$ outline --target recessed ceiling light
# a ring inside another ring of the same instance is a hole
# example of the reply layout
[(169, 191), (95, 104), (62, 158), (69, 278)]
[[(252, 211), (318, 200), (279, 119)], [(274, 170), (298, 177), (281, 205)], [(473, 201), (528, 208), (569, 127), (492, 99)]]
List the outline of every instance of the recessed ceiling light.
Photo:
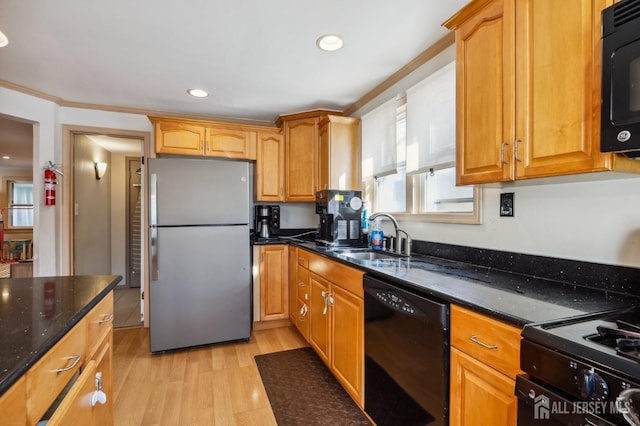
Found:
[(10, 156), (5, 155), (1, 157), (4, 159), (8, 159), (7, 160), (11, 158)]
[(8, 45), (9, 41), (6, 35), (0, 31), (0, 47), (4, 47), (4, 46)]
[(189, 89), (188, 92), (191, 95), (195, 97), (198, 97), (203, 98), (208, 96), (209, 94), (205, 90), (199, 89)]
[(318, 47), (322, 50), (331, 52), (338, 50), (342, 47), (344, 43), (342, 39), (339, 35), (333, 34), (327, 34), (329, 35), (324, 35), (319, 38), (316, 43)]

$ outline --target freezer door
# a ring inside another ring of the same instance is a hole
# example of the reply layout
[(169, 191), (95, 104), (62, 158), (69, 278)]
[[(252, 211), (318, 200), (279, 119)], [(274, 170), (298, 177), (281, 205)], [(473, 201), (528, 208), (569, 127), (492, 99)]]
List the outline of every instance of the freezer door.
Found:
[(149, 289), (150, 325), (150, 345), (153, 352), (249, 338), (251, 327), (251, 282), (249, 228), (245, 226), (207, 226), (158, 228), (157, 242), (157, 280), (151, 280)]
[(232, 224), (249, 224), (249, 167), (247, 162), (209, 159), (157, 158), (149, 160), (149, 180), (150, 210), (157, 212), (157, 222), (151, 222), (160, 226), (173, 225)]

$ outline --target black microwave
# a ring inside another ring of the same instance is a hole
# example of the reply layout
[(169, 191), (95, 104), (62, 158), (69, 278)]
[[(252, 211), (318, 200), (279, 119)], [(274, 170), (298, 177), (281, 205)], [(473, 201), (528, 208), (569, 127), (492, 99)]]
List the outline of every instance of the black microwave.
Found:
[(601, 117), (601, 152), (622, 152), (631, 157), (640, 157), (640, 0), (623, 0), (603, 10), (602, 15), (602, 94)]

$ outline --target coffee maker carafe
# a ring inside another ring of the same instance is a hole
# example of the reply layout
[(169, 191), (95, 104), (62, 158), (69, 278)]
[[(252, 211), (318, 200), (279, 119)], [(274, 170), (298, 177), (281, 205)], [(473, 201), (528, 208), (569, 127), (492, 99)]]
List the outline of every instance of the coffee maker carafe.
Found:
[(280, 207), (276, 205), (256, 205), (254, 218), (255, 220), (255, 234), (257, 239), (266, 239), (275, 238), (279, 236), (280, 214)]

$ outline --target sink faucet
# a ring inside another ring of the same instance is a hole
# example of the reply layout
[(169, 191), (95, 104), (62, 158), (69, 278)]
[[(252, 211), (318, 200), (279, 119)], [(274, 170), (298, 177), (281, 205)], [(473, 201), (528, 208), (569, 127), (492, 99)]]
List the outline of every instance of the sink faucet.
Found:
[[(407, 256), (411, 256), (411, 239), (408, 233), (404, 230), (400, 228), (397, 221), (391, 214), (383, 212), (379, 212), (371, 215), (368, 220), (372, 221), (379, 217), (386, 217), (393, 223), (396, 236), (395, 235), (396, 243), (395, 252), (398, 254), (403, 254)], [(405, 234), (404, 244), (402, 244), (401, 234)]]

